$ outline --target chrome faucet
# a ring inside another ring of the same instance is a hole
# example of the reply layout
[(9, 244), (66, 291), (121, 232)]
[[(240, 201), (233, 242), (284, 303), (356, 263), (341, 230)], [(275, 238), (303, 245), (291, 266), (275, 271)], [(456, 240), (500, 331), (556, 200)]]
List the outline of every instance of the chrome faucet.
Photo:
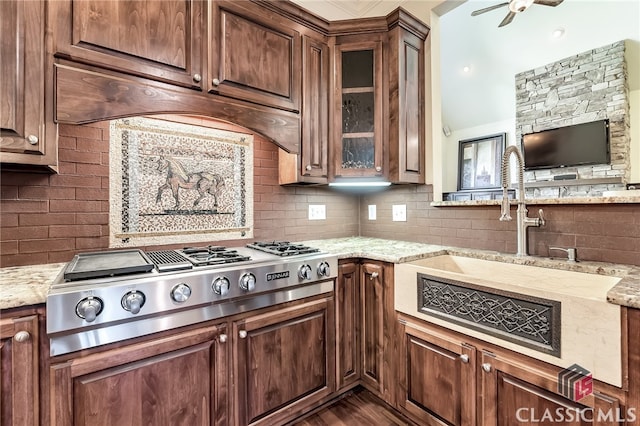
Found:
[(518, 172), (517, 231), (517, 256), (524, 256), (528, 255), (527, 239), (527, 228), (531, 226), (539, 227), (544, 225), (545, 221), (543, 215), (543, 210), (539, 208), (538, 218), (531, 218), (527, 217), (528, 210), (527, 210), (524, 197), (524, 164), (522, 154), (516, 146), (511, 145), (506, 148), (502, 158), (501, 169), (503, 196), (502, 200), (500, 221), (508, 221), (512, 220), (510, 213), (510, 205), (508, 196), (509, 178), (509, 163), (510, 155), (515, 154), (517, 161)]

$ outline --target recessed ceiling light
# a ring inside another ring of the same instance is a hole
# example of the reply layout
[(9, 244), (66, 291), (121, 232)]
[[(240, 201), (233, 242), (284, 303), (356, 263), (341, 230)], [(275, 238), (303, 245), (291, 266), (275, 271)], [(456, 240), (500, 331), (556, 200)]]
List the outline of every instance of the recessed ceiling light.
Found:
[(464, 73), (469, 73), (471, 70), (472, 69), (468, 66), (464, 66), (462, 70), (463, 70)]
[(563, 37), (565, 33), (565, 29), (560, 27), (552, 31), (552, 37), (555, 39), (559, 39)]

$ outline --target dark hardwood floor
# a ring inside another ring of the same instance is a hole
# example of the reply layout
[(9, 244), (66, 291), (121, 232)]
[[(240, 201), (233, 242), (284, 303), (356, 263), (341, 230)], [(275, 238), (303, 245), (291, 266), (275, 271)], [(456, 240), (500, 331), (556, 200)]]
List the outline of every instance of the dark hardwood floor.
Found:
[(394, 411), (370, 392), (362, 388), (356, 388), (341, 399), (300, 421), (291, 424), (290, 426), (413, 426), (414, 424), (403, 417), (398, 413)]

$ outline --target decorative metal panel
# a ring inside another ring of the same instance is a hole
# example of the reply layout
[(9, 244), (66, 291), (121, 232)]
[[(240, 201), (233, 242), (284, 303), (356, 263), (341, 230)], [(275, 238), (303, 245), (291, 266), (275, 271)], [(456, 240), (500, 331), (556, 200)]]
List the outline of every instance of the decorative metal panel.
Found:
[(418, 296), (418, 311), (461, 325), (556, 356), (560, 356), (560, 321), (561, 302), (483, 287), (472, 284), (419, 273), (417, 278)]
[(143, 117), (135, 117), (112, 121), (110, 127), (110, 247), (120, 247), (215, 241), (229, 239), (251, 238), (253, 234), (253, 136), (199, 126)]

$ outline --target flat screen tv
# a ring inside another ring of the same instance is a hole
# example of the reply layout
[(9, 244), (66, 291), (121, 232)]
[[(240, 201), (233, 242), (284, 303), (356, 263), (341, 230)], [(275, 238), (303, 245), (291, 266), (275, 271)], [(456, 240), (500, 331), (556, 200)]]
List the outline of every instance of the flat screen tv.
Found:
[(574, 125), (522, 135), (522, 147), (525, 166), (525, 170), (556, 168), (594, 164), (608, 164), (610, 160), (610, 152), (609, 119)]

